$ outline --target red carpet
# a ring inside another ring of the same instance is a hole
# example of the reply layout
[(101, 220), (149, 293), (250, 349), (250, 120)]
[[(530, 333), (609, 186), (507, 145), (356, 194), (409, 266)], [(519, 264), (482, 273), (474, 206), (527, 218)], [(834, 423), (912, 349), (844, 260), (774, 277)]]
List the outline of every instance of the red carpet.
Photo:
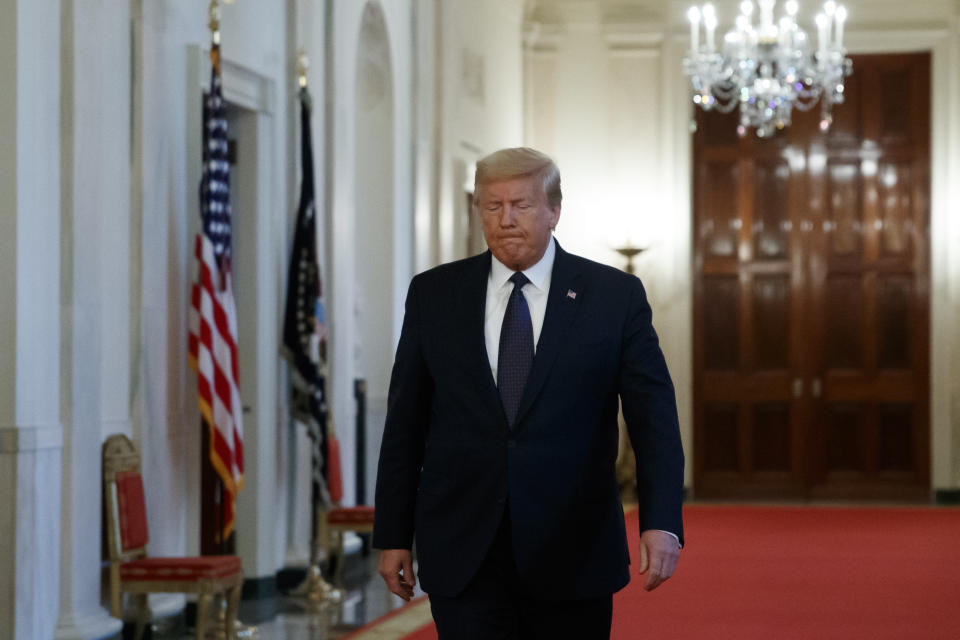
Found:
[[(643, 579), (635, 576), (630, 585), (614, 597), (613, 640), (656, 638), (660, 640), (715, 639), (761, 640), (882, 639), (960, 639), (960, 509), (709, 506), (685, 507), (688, 546), (682, 551), (676, 576), (651, 594), (642, 590)], [(436, 631), (428, 624), (402, 640), (436, 640)], [(636, 557), (636, 514), (626, 515), (632, 555)]]

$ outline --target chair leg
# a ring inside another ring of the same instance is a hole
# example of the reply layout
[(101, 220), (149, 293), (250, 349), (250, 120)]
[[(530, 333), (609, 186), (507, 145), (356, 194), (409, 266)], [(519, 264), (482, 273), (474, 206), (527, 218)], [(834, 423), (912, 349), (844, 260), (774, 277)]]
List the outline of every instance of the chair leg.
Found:
[(208, 592), (202, 592), (198, 594), (197, 607), (196, 634), (197, 640), (202, 640), (205, 638), (206, 628), (210, 612), (210, 604), (213, 596)]
[(115, 562), (110, 562), (110, 613), (112, 617), (119, 618), (123, 617), (120, 583), (119, 564)]
[(227, 605), (225, 621), (226, 629), (226, 636), (228, 640), (236, 640), (236, 622), (241, 591), (240, 585), (229, 588), (226, 593)]
[(343, 567), (345, 563), (345, 538), (343, 530), (337, 530), (336, 534), (337, 546), (337, 559), (335, 585), (339, 588), (343, 589), (343, 581), (342, 577), (343, 573)]
[(319, 566), (319, 549), (316, 547), (322, 547), (326, 561), (329, 562), (330, 554), (330, 530), (327, 521), (327, 516), (325, 510), (317, 509), (317, 534), (314, 545), (312, 561)]
[(137, 609), (137, 615), (135, 629), (135, 640), (142, 640), (147, 626), (149, 625), (152, 618), (152, 613), (149, 607), (148, 598), (148, 594), (144, 593), (139, 593), (134, 596)]

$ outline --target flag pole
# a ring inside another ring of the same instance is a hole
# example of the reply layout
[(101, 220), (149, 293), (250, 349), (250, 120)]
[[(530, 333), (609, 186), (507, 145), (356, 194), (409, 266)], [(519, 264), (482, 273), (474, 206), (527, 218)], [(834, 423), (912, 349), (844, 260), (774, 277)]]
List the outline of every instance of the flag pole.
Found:
[[(226, 516), (226, 499), (223, 482), (219, 475), (214, 472), (214, 490), (216, 510), (215, 524), (216, 528), (215, 541), (217, 542), (218, 552), (221, 555), (233, 552), (228, 542), (228, 538), (225, 534)], [(211, 0), (209, 7), (209, 20), (208, 25), (211, 35), (210, 61), (215, 72), (219, 75), (221, 67), (220, 62), (220, 11), (219, 0)]]
[[(230, 269), (229, 234), (225, 241), (227, 248), (225, 255), (220, 255), (219, 248), (211, 263), (199, 264), (206, 258), (211, 239), (207, 234), (208, 203), (204, 200), (200, 207), (204, 218), (203, 228), (197, 238), (198, 275), (208, 268), (219, 276), (207, 294), (213, 298), (214, 307), (219, 307), (218, 295), (224, 294), (228, 324), (229, 342), (233, 349), (232, 358), (233, 369), (224, 371), (233, 389), (235, 406), (230, 406), (232, 445), (228, 460), (218, 457), (221, 466), (216, 468), (213, 458), (215, 432), (221, 425), (214, 422), (208, 385), (206, 397), (201, 392), (201, 443), (203, 462), (202, 476), (212, 481), (213, 512), (211, 517), (214, 534), (212, 544), (218, 555), (231, 554), (235, 546), (235, 496), (242, 486), (243, 475), (242, 439), (242, 409), (239, 403), (236, 361), (236, 327), (235, 308), (229, 274), (222, 272)], [(211, 0), (209, 4), (209, 27), (211, 34), (210, 58), (212, 69), (209, 97), (223, 108), (220, 93), (220, 8), (218, 0)], [(214, 623), (208, 636), (217, 640), (229, 638), (247, 639), (257, 637), (259, 629), (253, 625), (246, 625), (236, 617), (233, 622), (233, 629), (227, 630), (226, 603), (223, 599), (211, 613)], [(212, 322), (207, 317), (197, 318), (195, 328), (191, 319), (190, 354), (199, 377), (201, 369), (197, 365), (201, 339), (200, 326)], [(204, 137), (204, 174), (201, 198), (206, 199), (204, 191), (207, 180), (221, 180), (227, 191), (226, 216), (229, 229), (229, 169), (223, 169), (225, 176), (211, 178), (206, 165), (208, 148)], [(202, 306), (198, 304), (202, 297), (202, 278), (198, 276), (198, 283), (194, 284), (193, 304), (199, 317)], [(204, 136), (207, 130), (207, 95), (204, 99)], [(230, 473), (231, 485), (222, 477), (221, 473)], [(214, 358), (213, 365), (218, 371), (222, 364)], [(225, 126), (221, 131), (226, 146)], [(205, 343), (203, 347), (208, 353), (211, 346)], [(201, 524), (202, 545), (208, 541), (204, 538)], [(228, 526), (232, 529), (227, 536)]]
[[(334, 587), (323, 578), (320, 562), (320, 550), (326, 536), (323, 515), (320, 508), (324, 501), (318, 481), (311, 481), (310, 555), (306, 578), (291, 594), (304, 596), (311, 605), (322, 606), (331, 603), (335, 604), (343, 601), (343, 591)], [(307, 74), (309, 67), (309, 60), (305, 50), (300, 47), (296, 61), (296, 71), (299, 99), (305, 104), (307, 111), (312, 110), (312, 103), (307, 86)], [(312, 171), (312, 162), (309, 169), (305, 166), (303, 171)], [(328, 425), (324, 424), (318, 428), (326, 430)], [(312, 460), (312, 464), (316, 464), (317, 460)]]
[(209, 7), (209, 21), (208, 25), (211, 32), (211, 37), (212, 45), (210, 55), (212, 64), (219, 72), (219, 56), (220, 34), (219, 28), (220, 10), (218, 0), (211, 0)]

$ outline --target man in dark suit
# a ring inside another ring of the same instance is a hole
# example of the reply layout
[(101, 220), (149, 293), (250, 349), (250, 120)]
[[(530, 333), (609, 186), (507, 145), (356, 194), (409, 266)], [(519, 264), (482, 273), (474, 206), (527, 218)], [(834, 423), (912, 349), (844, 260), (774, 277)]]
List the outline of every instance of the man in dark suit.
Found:
[(552, 159), (530, 148), (495, 151), (477, 164), (474, 201), (490, 251), (416, 275), (411, 283), (392, 376), (378, 472), (373, 546), (382, 550), (379, 570), (391, 591), (409, 600), (415, 583), (411, 549), (416, 538), (420, 582), (428, 595), (441, 640), (609, 638), (613, 593), (627, 584), (629, 556), (615, 467), (618, 444), (618, 398), (637, 457), (640, 538), (639, 569), (651, 591), (673, 574), (683, 537), (681, 514), (683, 464), (674, 389), (651, 322), (651, 311), (638, 278), (563, 251), (551, 236), (561, 212), (560, 175)]

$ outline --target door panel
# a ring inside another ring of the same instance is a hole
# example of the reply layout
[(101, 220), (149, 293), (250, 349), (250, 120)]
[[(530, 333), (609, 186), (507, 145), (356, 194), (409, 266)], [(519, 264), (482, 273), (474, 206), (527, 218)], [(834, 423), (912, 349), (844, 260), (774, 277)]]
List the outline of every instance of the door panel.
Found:
[(740, 461), (738, 429), (738, 405), (710, 402), (705, 407), (704, 426), (703, 435), (706, 441), (704, 461), (704, 468), (710, 473), (724, 473), (735, 474), (739, 472), (741, 465)]
[(751, 439), (754, 446), (753, 457), (755, 471), (789, 473), (792, 466), (792, 423), (789, 403), (758, 403), (753, 406), (753, 431)]
[(720, 159), (707, 162), (704, 168), (704, 180), (707, 186), (707, 191), (714, 196), (709, 203), (703, 203), (710, 209), (700, 230), (706, 253), (710, 258), (735, 257), (738, 240), (738, 226), (740, 222), (736, 205), (736, 188), (740, 179), (739, 168), (735, 159), (726, 160)]
[(789, 255), (789, 239), (790, 227), (788, 199), (790, 169), (787, 161), (781, 157), (771, 159), (758, 159), (754, 166), (755, 178), (754, 201), (755, 222), (753, 231), (754, 255), (757, 260), (770, 260), (787, 259)]
[(704, 298), (705, 312), (704, 319), (706, 336), (705, 365), (710, 372), (736, 371), (738, 367), (740, 348), (740, 287), (736, 276), (708, 276), (704, 280)]
[(847, 102), (835, 110), (834, 126), (825, 134), (818, 129), (818, 112), (796, 113), (793, 126), (768, 140), (734, 136), (736, 118), (698, 111), (694, 140), (695, 348), (695, 484), (698, 497), (924, 498), (929, 490), (928, 324), (929, 314), (929, 54), (854, 57), (855, 74), (847, 81)]
[(753, 311), (752, 315), (754, 328), (753, 345), (754, 349), (753, 362), (755, 371), (784, 371), (790, 369), (790, 352), (789, 348), (790, 328), (790, 303), (791, 293), (789, 276), (782, 274), (774, 275), (758, 275), (754, 276), (752, 293)]

